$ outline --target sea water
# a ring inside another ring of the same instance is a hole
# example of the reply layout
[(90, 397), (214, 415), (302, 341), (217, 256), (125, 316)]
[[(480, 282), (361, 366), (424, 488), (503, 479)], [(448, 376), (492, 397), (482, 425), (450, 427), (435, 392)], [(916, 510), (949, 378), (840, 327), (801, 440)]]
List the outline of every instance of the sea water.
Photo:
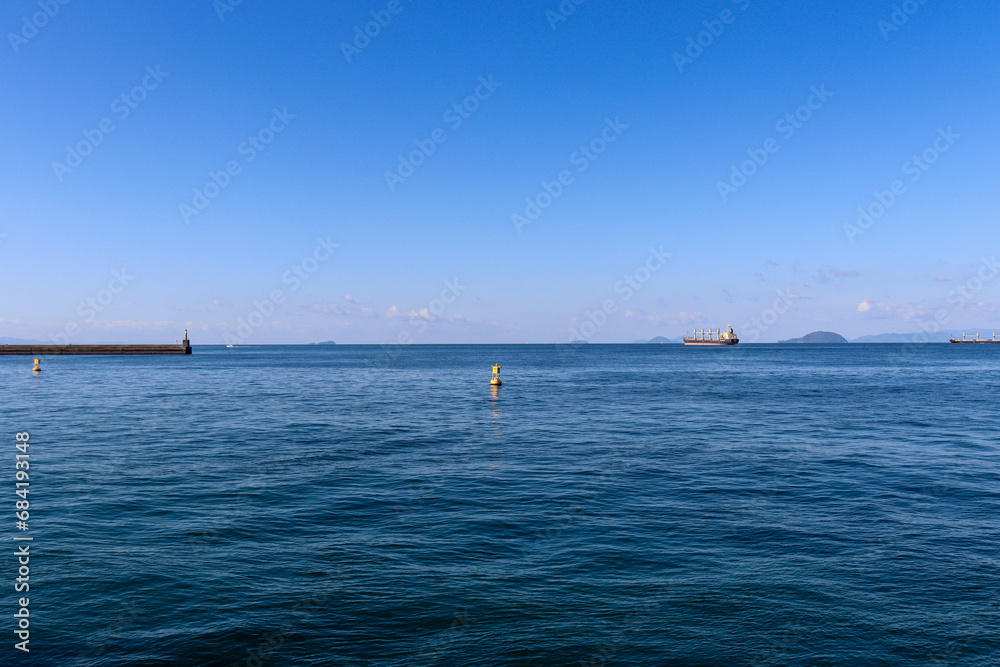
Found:
[[(0, 503), (8, 504), (2, 664), (54, 665), (1000, 665), (1000, 427), (997, 422), (1000, 346), (835, 345), (780, 345), (692, 348), (674, 345), (364, 346), (203, 347), (190, 356), (45, 357), (37, 376), (25, 357), (1, 357)], [(30, 518), (27, 532), (15, 528), (15, 435), (30, 432)], [(15, 649), (18, 599), (29, 597), (30, 654)], [(30, 544), (30, 592), (15, 592), (18, 546)], [(492, 364), (502, 364), (503, 387), (490, 387)]]

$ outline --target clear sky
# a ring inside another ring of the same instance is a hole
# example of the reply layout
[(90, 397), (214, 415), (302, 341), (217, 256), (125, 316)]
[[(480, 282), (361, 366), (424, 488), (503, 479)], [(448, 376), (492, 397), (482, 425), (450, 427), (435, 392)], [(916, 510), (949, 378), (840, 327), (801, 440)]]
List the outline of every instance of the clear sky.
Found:
[(890, 331), (917, 331), (939, 319), (945, 328), (1000, 327), (1000, 282), (997, 186), (1000, 156), (1000, 4), (983, 0), (834, 1), (822, 3), (534, 1), (495, 4), (390, 0), (336, 3), (235, 0), (158, 3), (8, 0), (0, 11), (0, 87), (0, 281), (0, 337), (78, 342), (170, 342), (190, 328), (192, 343), (407, 342), (624, 342), (732, 323), (744, 340), (771, 341), (822, 329), (853, 337)]

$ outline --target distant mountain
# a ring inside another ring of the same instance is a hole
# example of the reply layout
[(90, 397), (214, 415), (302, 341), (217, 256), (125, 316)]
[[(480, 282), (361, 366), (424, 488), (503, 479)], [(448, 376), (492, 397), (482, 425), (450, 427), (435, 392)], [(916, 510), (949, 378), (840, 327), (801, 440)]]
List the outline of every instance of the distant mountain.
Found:
[(683, 337), (673, 338), (675, 339), (669, 339), (663, 336), (659, 336), (653, 338), (649, 340), (644, 340), (636, 341), (637, 344), (683, 344)]
[[(884, 334), (862, 336), (853, 340), (854, 343), (904, 343), (916, 340), (917, 334), (882, 333)], [(928, 338), (936, 342), (947, 342), (950, 336), (944, 335), (943, 341), (938, 340), (940, 332), (927, 334)]]
[[(850, 341), (856, 343), (905, 343), (918, 342), (947, 343), (951, 337), (961, 338), (963, 331), (940, 331), (923, 333), (918, 332), (902, 334), (898, 333), (887, 333), (863, 336)], [(980, 333), (987, 338), (992, 337), (992, 330), (980, 329)], [(977, 329), (966, 330), (965, 334), (974, 337)]]
[(803, 344), (833, 344), (848, 343), (847, 339), (838, 334), (830, 332), (817, 331), (808, 334), (802, 337), (780, 341), (778, 343)]
[[(856, 343), (948, 343), (951, 338), (962, 338), (963, 333), (969, 338), (975, 338), (977, 331), (983, 339), (990, 339), (993, 335), (994, 329), (988, 328), (969, 328), (965, 330), (946, 330), (925, 333), (917, 332), (901, 334), (897, 333), (886, 333), (875, 335), (866, 335), (850, 341)], [(1000, 327), (995, 330), (1000, 333)]]
[(333, 345), (337, 344), (333, 341), (322, 341), (324, 342), (311, 343), (311, 345)]
[(32, 344), (30, 345), (44, 344), (40, 341), (36, 340), (31, 340), (14, 338), (0, 337), (0, 344), (15, 345), (25, 345)]

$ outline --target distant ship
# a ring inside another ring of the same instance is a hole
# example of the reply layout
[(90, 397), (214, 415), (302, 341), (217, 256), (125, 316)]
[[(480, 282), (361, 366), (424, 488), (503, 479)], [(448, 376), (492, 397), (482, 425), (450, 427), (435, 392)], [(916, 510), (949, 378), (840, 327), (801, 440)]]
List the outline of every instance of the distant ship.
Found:
[(712, 330), (710, 327), (706, 338), (705, 328), (701, 328), (700, 337), (697, 329), (694, 330), (694, 336), (690, 337), (684, 337), (683, 341), (685, 345), (735, 345), (739, 343), (739, 338), (731, 326), (727, 326), (727, 330), (723, 332), (721, 329)]
[(966, 333), (964, 331), (961, 339), (951, 338), (950, 343), (968, 343), (972, 344), (981, 343), (996, 343), (1000, 344), (1000, 339), (998, 339), (995, 331), (994, 330), (992, 339), (980, 339), (979, 331), (976, 333), (976, 337), (974, 339), (966, 337)]

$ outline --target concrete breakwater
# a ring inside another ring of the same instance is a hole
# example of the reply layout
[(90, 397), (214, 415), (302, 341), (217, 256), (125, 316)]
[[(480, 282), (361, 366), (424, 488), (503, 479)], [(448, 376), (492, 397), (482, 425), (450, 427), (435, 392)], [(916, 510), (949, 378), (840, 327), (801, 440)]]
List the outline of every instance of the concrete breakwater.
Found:
[(149, 355), (172, 354), (192, 354), (192, 348), (185, 332), (185, 339), (179, 343), (171, 344), (106, 344), (56, 345), (40, 344), (0, 345), (0, 355), (32, 355), (36, 356), (49, 355)]
[(48, 355), (132, 355), (191, 354), (192, 349), (190, 344), (178, 344), (158, 345), (149, 345), (0, 345), (0, 355), (33, 355), (37, 356)]

